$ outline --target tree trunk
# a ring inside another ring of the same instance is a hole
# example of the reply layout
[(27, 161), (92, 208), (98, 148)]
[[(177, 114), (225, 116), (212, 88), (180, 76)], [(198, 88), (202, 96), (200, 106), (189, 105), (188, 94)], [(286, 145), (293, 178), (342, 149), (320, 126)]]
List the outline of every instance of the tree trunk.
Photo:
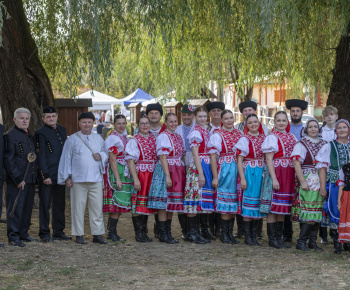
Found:
[(13, 114), (16, 109), (20, 107), (24, 107), (30, 110), (32, 115), (30, 127), (31, 132), (41, 126), (41, 118), (42, 108), (47, 105), (54, 105), (54, 99), (50, 81), (40, 61), (38, 54), (38, 49), (32, 37), (27, 19), (25, 13), (22, 0), (4, 0), (4, 3), (11, 18), (7, 20), (5, 19), (2, 33), (3, 41), (3, 47), (0, 47), (0, 103), (4, 124), (7, 129), (13, 126)]
[(333, 77), (328, 98), (327, 105), (332, 105), (338, 109), (339, 119), (344, 118), (350, 121), (350, 23), (349, 21), (347, 32), (347, 34), (342, 36), (336, 49), (336, 62), (335, 67), (333, 70)]

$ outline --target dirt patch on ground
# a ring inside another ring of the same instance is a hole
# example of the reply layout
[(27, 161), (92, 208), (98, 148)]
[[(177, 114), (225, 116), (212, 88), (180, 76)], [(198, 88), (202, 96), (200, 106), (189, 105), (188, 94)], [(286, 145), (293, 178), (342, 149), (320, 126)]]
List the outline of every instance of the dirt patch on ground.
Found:
[[(119, 223), (118, 234), (128, 241), (118, 244), (110, 242), (106, 245), (96, 245), (92, 243), (92, 236), (86, 235), (89, 244), (83, 246), (72, 242), (56, 242), (48, 244), (38, 243), (28, 243), (24, 249), (7, 245), (5, 224), (0, 224), (0, 242), (6, 243), (6, 248), (0, 248), (0, 288), (5, 289), (94, 289), (98, 288), (117, 289), (151, 288), (174, 289), (196, 288), (201, 289), (242, 289), (301, 288), (334, 289), (350, 287), (349, 274), (350, 267), (347, 251), (340, 255), (333, 254), (332, 245), (323, 246), (324, 252), (303, 253), (295, 249), (295, 241), (299, 231), (298, 225), (294, 224), (295, 231), (293, 249), (277, 250), (268, 247), (265, 231), (261, 247), (248, 247), (242, 242), (238, 245), (224, 245), (217, 241), (204, 245), (197, 245), (182, 241), (176, 245), (161, 244), (156, 239), (151, 243), (144, 244), (135, 242), (130, 214), (124, 214)], [(37, 239), (38, 229), (38, 210), (34, 210), (30, 234)], [(180, 239), (180, 228), (175, 213), (173, 225), (173, 236)], [(70, 218), (67, 214), (67, 228), (66, 233), (70, 235)], [(149, 218), (149, 229), (153, 228), (153, 217)], [(90, 233), (87, 221), (86, 223), (86, 234)]]

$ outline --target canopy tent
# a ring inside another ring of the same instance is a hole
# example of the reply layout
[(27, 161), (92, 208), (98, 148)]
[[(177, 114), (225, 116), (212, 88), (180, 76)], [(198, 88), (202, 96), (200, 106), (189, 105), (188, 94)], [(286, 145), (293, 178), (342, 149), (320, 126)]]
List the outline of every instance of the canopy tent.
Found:
[(137, 90), (132, 93), (128, 96), (122, 99), (120, 99), (124, 104), (124, 106), (130, 105), (132, 103), (141, 103), (146, 101), (153, 100), (154, 98), (153, 96), (143, 91), (142, 89), (138, 88)]
[(123, 102), (119, 99), (110, 96), (99, 92), (95, 90), (90, 90), (76, 97), (78, 99), (84, 99), (91, 98), (93, 107), (89, 107), (89, 110), (111, 110), (112, 116), (114, 116), (114, 105), (119, 105), (123, 106)]

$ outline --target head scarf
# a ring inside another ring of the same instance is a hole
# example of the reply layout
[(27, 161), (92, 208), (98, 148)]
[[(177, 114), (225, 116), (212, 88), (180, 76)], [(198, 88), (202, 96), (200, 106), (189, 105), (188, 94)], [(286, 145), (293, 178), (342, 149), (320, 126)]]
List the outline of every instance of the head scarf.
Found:
[(301, 136), (302, 138), (306, 136), (308, 136), (307, 130), (308, 124), (312, 121), (316, 122), (318, 126), (319, 130), (318, 135), (318, 137), (322, 137), (322, 133), (320, 132), (322, 132), (318, 121), (314, 118), (311, 118), (307, 120), (306, 123), (305, 128), (304, 126), (302, 130), (301, 131)]
[[(336, 130), (339, 123), (344, 123), (348, 126), (349, 130), (349, 134), (348, 138), (350, 141), (350, 126), (349, 122), (345, 119), (341, 119), (336, 122), (334, 131), (336, 134)], [(335, 139), (338, 139), (338, 135), (337, 138)]]
[(244, 134), (247, 134), (249, 131), (247, 124), (248, 119), (251, 117), (256, 117), (258, 119), (259, 123), (259, 127), (258, 129), (259, 135), (262, 134), (265, 136), (265, 134), (261, 123), (258, 118), (256, 114), (251, 114), (247, 116), (245, 125), (244, 130)]

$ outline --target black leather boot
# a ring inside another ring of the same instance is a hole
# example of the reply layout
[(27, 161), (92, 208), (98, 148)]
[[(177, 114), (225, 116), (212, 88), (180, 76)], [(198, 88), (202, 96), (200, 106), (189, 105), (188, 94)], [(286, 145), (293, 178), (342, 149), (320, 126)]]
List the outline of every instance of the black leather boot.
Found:
[(212, 236), (210, 232), (209, 231), (208, 218), (208, 214), (199, 214), (200, 223), (201, 235), (204, 238), (210, 241), (211, 240), (215, 240), (216, 238)]
[(157, 212), (154, 216), (155, 221), (154, 226), (154, 234), (155, 238), (157, 238), (158, 240), (159, 236), (159, 222), (158, 215)]
[(346, 251), (350, 251), (350, 244), (348, 243), (343, 243), (343, 249)]
[(148, 234), (147, 222), (148, 224), (148, 215), (140, 215), (141, 219), (141, 225), (142, 235), (144, 236), (145, 242), (152, 242), (152, 239), (148, 237), (147, 232)]
[(171, 232), (171, 225), (172, 221), (173, 220), (169, 219), (167, 221), (167, 234), (170, 240), (174, 242), (172, 243), (177, 243), (175, 244), (179, 243), (179, 241), (173, 238)]
[(267, 232), (269, 240), (269, 246), (272, 247), (279, 249), (282, 248), (282, 247), (277, 239), (276, 235), (276, 231), (275, 226), (276, 223), (267, 223)]
[(252, 220), (251, 237), (251, 238), (253, 242), (256, 246), (262, 246), (258, 241), (257, 237), (258, 237), (259, 228), (259, 224), (263, 224), (259, 222), (263, 220), (261, 219), (258, 220)]
[(243, 218), (242, 216), (237, 214), (236, 217), (237, 229), (237, 233), (233, 236), (236, 238), (242, 238), (243, 234), (244, 236), (243, 222)]
[(306, 243), (313, 226), (313, 225), (305, 223), (302, 223), (301, 226), (299, 237), (297, 240), (296, 247), (296, 249), (304, 251), (311, 251), (309, 247), (307, 247)]
[(234, 244), (234, 242), (229, 238), (228, 234), (229, 228), (229, 224), (230, 220), (227, 220), (221, 219), (220, 234), (220, 241), (225, 244)]
[(237, 240), (235, 238), (233, 234), (233, 227), (235, 219), (236, 218), (231, 218), (229, 221), (228, 230), (228, 234), (229, 238), (233, 241), (234, 244), (238, 244), (241, 243)]
[(215, 236), (215, 224), (216, 220), (217, 216), (216, 218), (216, 213), (211, 213), (206, 215), (208, 215), (208, 226), (209, 231), (212, 236)]
[(107, 228), (108, 232), (107, 235), (107, 239), (109, 239), (115, 242), (118, 242), (122, 240), (117, 234), (117, 227), (118, 219), (116, 219), (109, 217), (108, 220)]
[(188, 229), (187, 214), (180, 214), (179, 212), (178, 217), (178, 219), (181, 227), (182, 237), (182, 239), (186, 240), (187, 232)]
[(334, 242), (334, 253), (337, 254), (341, 254), (342, 250), (342, 246), (340, 242), (339, 244), (338, 237), (338, 233), (337, 229), (330, 229), (330, 233), (332, 238)]
[(282, 237), (282, 234), (284, 222), (276, 222), (275, 229), (276, 227), (276, 237), (278, 241), (282, 247), (283, 248), (291, 248), (291, 246), (285, 243)]
[(252, 237), (252, 221), (243, 221), (244, 231), (244, 237), (245, 235), (244, 242), (245, 244), (250, 246), (254, 246), (257, 245), (253, 242)]
[(187, 240), (191, 242), (194, 242), (198, 244), (205, 244), (211, 241), (209, 241), (203, 238), (199, 233), (198, 225), (198, 221), (197, 216), (193, 216), (195, 217), (188, 217), (188, 223)]
[(258, 239), (263, 239), (263, 235), (262, 231), (263, 227), (263, 218), (258, 220), (257, 229), (257, 234), (256, 234)]
[(282, 237), (283, 242), (292, 242), (293, 230), (293, 224), (291, 220), (291, 215), (285, 215), (285, 218), (282, 226), (283, 232), (283, 239)]
[(164, 243), (173, 244), (175, 243), (169, 238), (167, 231), (167, 222), (165, 221), (160, 221), (158, 222), (159, 236), (159, 241)]
[(321, 244), (328, 245), (329, 245), (328, 236), (328, 232), (327, 227), (320, 227), (319, 231), (319, 235), (321, 239)]
[(220, 234), (221, 220), (221, 214), (219, 213), (214, 213), (215, 219), (214, 235), (214, 236), (218, 238), (219, 236), (220, 238)]
[(93, 243), (103, 244), (107, 244), (108, 243), (104, 240), (103, 239), (101, 235), (93, 235)]
[(139, 242), (146, 242), (144, 235), (143, 237), (142, 228), (142, 224), (141, 226), (142, 221), (141, 220), (142, 216), (140, 215), (138, 216), (133, 216), (132, 219), (133, 224), (134, 228), (135, 236), (135, 240)]
[(312, 227), (310, 232), (309, 235), (309, 239), (308, 246), (310, 249), (314, 249), (319, 251), (323, 251), (323, 249), (317, 245), (316, 240), (317, 242), (317, 235), (319, 228), (320, 224), (319, 223), (315, 223)]

